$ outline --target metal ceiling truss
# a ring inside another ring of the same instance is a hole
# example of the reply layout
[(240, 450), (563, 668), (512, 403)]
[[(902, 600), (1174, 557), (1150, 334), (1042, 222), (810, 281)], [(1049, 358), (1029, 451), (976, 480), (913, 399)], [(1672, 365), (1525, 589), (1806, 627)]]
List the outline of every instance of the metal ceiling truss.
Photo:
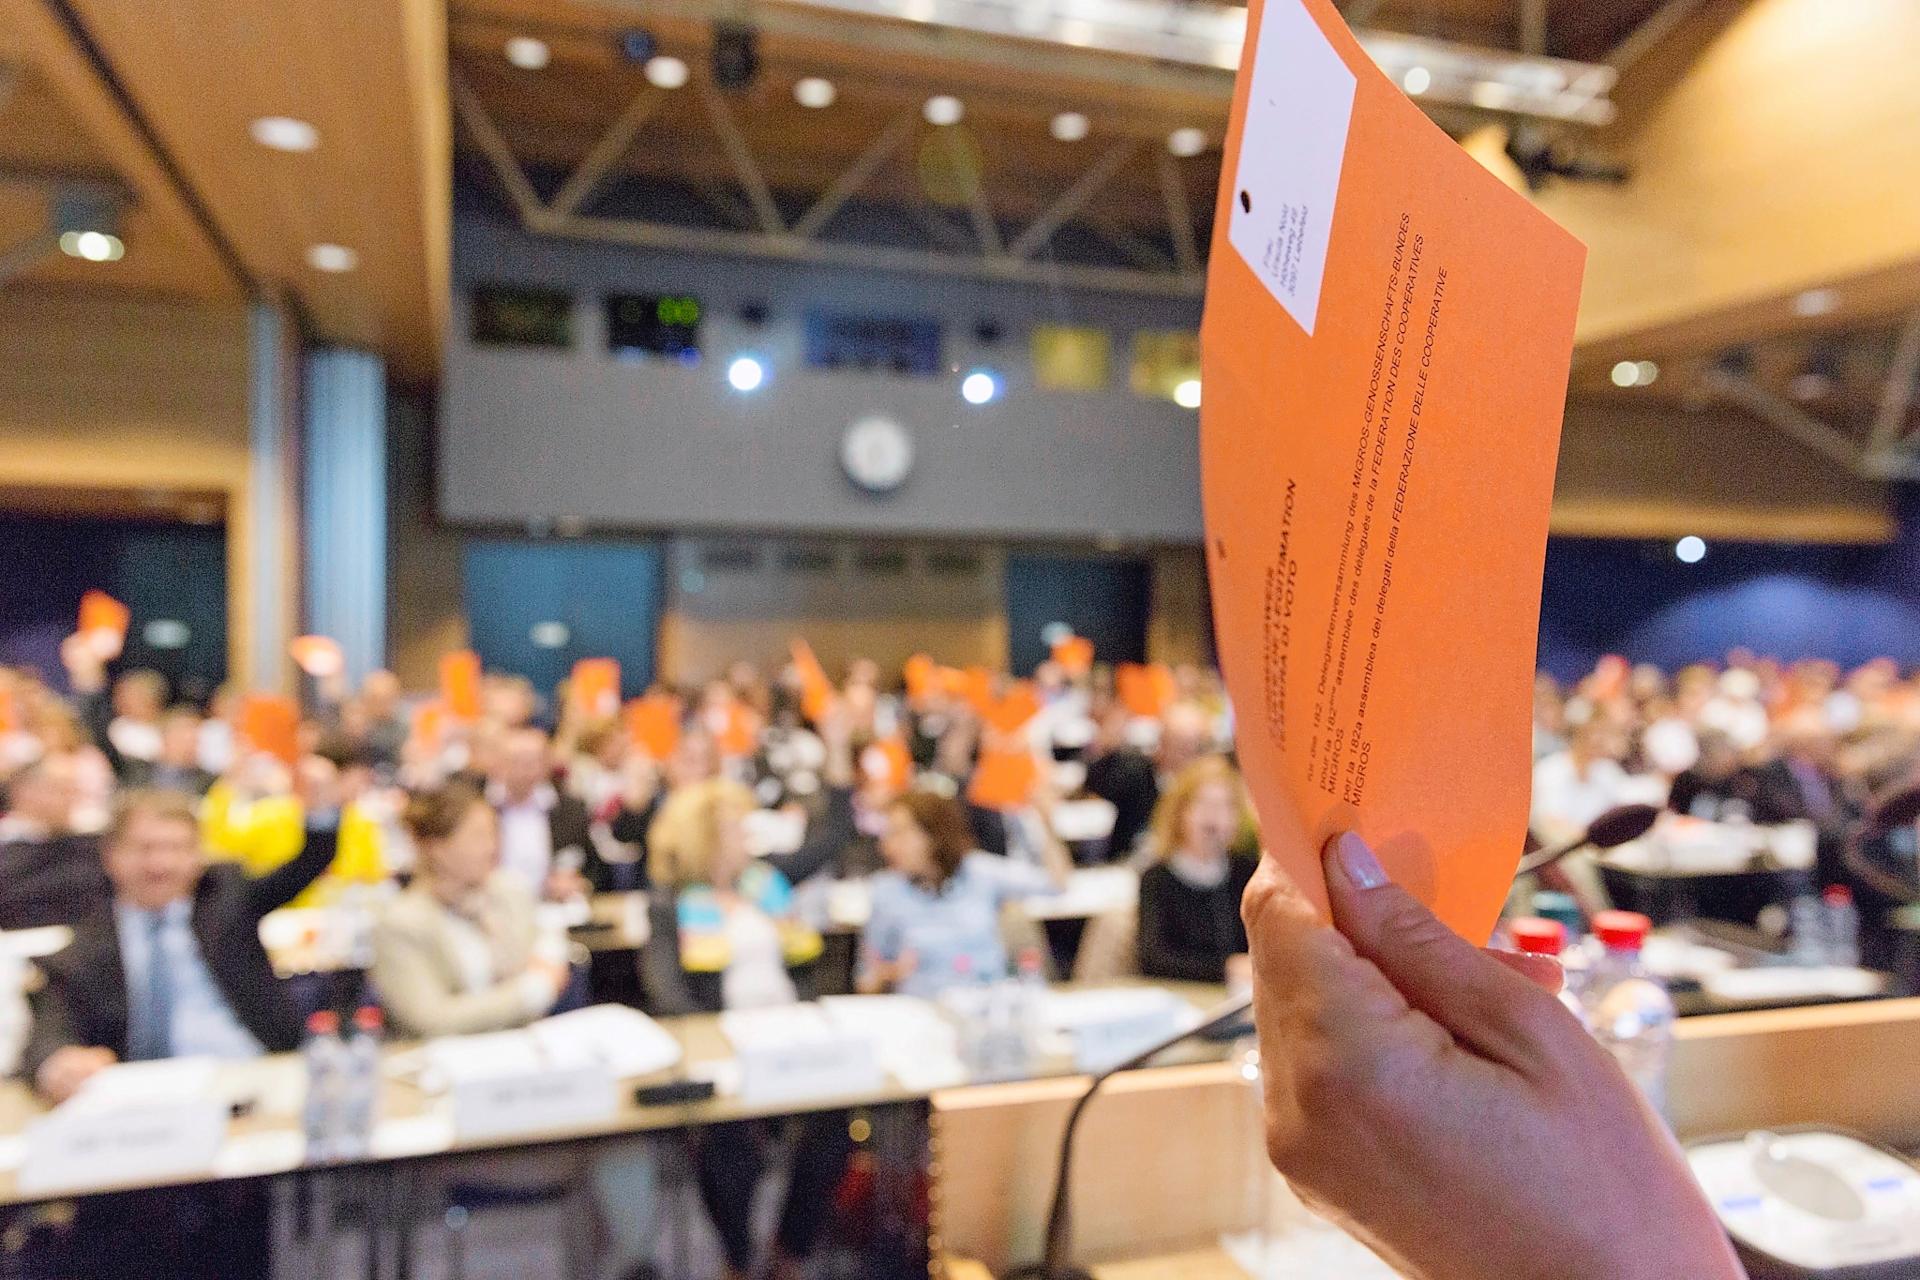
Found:
[(1919, 308), (1906, 317), (1897, 339), (1876, 410), (1864, 438), (1857, 432), (1816, 417), (1790, 400), (1754, 382), (1748, 375), (1725, 366), (1713, 366), (1702, 373), (1703, 385), (1726, 403), (1741, 409), (1803, 446), (1826, 457), (1861, 477), (1879, 480), (1920, 480), (1920, 456), (1908, 431), (1920, 381), (1920, 312)]
[[(746, 202), (696, 185), (693, 192), (735, 225), (702, 227), (580, 212), (584, 204), (629, 153), (659, 106), (657, 89), (642, 93), (613, 121), (549, 199), (543, 199), (502, 132), (459, 69), (449, 71), (456, 115), (498, 181), (522, 226), (537, 234), (677, 251), (705, 252), (1162, 296), (1198, 297), (1204, 288), (1204, 266), (1187, 193), (1172, 159), (1161, 155), (1157, 165), (1173, 259), (1133, 232), (1074, 220), (1145, 144), (1135, 140), (1121, 141), (1097, 156), (1066, 190), (1008, 240), (982, 183), (971, 182), (963, 205), (973, 235), (962, 241), (945, 218), (918, 216), (933, 240), (953, 247), (907, 248), (822, 238), (831, 221), (919, 132), (918, 114), (907, 111), (889, 121), (789, 226), (724, 96), (711, 87), (702, 90), (710, 124)], [(1084, 225), (1089, 234), (1114, 247), (1132, 266), (1101, 266), (1043, 260), (1044, 248), (1068, 224)], [(961, 146), (959, 136), (948, 129), (951, 146)]]

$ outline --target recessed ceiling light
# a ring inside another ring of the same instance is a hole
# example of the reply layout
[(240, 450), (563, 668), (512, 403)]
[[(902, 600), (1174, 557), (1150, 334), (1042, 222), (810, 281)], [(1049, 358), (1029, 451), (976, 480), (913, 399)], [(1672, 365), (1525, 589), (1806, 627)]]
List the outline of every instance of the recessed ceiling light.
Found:
[(644, 68), (645, 79), (656, 87), (668, 90), (678, 89), (686, 84), (690, 75), (688, 65), (681, 59), (667, 55), (659, 55), (648, 60)]
[(277, 150), (294, 153), (313, 151), (318, 145), (318, 130), (307, 121), (285, 116), (266, 116), (252, 120), (249, 126), (249, 134), (258, 144)]
[(958, 98), (950, 95), (937, 95), (927, 99), (923, 107), (923, 116), (928, 122), (937, 126), (947, 126), (956, 124), (964, 117), (964, 105)]
[(118, 261), (124, 254), (124, 245), (118, 236), (97, 230), (70, 231), (62, 232), (58, 239), (59, 248), (69, 256), (96, 263)]
[(1638, 370), (1636, 362), (1630, 361), (1620, 361), (1615, 364), (1611, 371), (1611, 381), (1616, 387), (1627, 388), (1636, 385), (1638, 378)]
[(794, 89), (794, 95), (797, 102), (804, 107), (812, 109), (822, 109), (831, 105), (837, 99), (837, 90), (832, 81), (821, 77), (805, 77), (796, 82)]
[(1793, 311), (1797, 316), (1808, 318), (1825, 315), (1835, 310), (1839, 304), (1839, 297), (1836, 291), (1828, 288), (1817, 288), (1807, 290), (1797, 295), (1793, 301)]
[(504, 52), (508, 61), (517, 68), (533, 71), (544, 69), (549, 63), (551, 58), (550, 48), (546, 42), (535, 37), (522, 35), (512, 37), (506, 41)]
[(1175, 130), (1169, 134), (1166, 144), (1169, 152), (1177, 157), (1185, 158), (1199, 155), (1207, 146), (1207, 134), (1198, 128), (1186, 127)]
[(1703, 539), (1695, 535), (1687, 535), (1677, 541), (1674, 548), (1674, 553), (1677, 559), (1684, 563), (1691, 564), (1697, 563), (1703, 559), (1707, 551), (1707, 545)]
[(1177, 384), (1173, 390), (1173, 399), (1181, 408), (1196, 409), (1200, 407), (1202, 395), (1202, 382), (1197, 378), (1188, 378)]
[(755, 357), (743, 355), (736, 358), (728, 365), (727, 376), (730, 385), (734, 390), (744, 393), (750, 393), (758, 389), (765, 381), (766, 369), (763, 363)]
[(1424, 66), (1414, 66), (1407, 71), (1402, 81), (1403, 87), (1408, 94), (1417, 96), (1427, 91), (1431, 85), (1431, 73)]
[(1642, 360), (1635, 363), (1635, 386), (1650, 386), (1659, 376), (1659, 367), (1655, 362), (1648, 360)]
[(330, 243), (320, 243), (308, 247), (305, 258), (311, 267), (324, 272), (335, 273), (350, 271), (357, 266), (358, 258), (357, 252), (349, 247)]
[(1000, 389), (999, 379), (991, 372), (986, 370), (975, 370), (962, 379), (961, 387), (962, 398), (968, 403), (977, 406), (989, 403), (998, 396)]
[(1087, 137), (1090, 131), (1090, 122), (1084, 114), (1072, 111), (1066, 111), (1055, 115), (1050, 122), (1050, 131), (1052, 138), (1062, 142), (1077, 142)]

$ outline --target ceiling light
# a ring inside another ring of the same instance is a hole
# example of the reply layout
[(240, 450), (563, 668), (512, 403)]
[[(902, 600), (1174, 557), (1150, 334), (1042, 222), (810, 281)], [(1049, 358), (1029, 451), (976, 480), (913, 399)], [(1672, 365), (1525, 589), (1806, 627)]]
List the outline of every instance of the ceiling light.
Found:
[(658, 88), (669, 90), (678, 89), (686, 84), (690, 75), (689, 67), (682, 59), (662, 54), (651, 59), (645, 64), (644, 75), (648, 82)]
[(320, 243), (308, 247), (305, 258), (311, 267), (324, 272), (335, 273), (350, 271), (357, 266), (358, 258), (357, 252), (349, 247), (330, 243)]
[(950, 95), (937, 95), (926, 100), (923, 109), (923, 115), (928, 123), (938, 126), (950, 126), (958, 123), (964, 117), (964, 106), (958, 98)]
[(1403, 87), (1409, 95), (1419, 95), (1431, 88), (1432, 76), (1426, 67), (1416, 65), (1408, 70), (1402, 80)]
[(1693, 535), (1687, 535), (1678, 540), (1674, 547), (1674, 553), (1677, 559), (1686, 564), (1695, 564), (1703, 559), (1707, 550), (1706, 542), (1700, 537)]
[(1055, 115), (1050, 122), (1050, 133), (1053, 138), (1062, 142), (1077, 142), (1087, 137), (1090, 131), (1090, 122), (1083, 113), (1067, 111)]
[(1198, 409), (1201, 403), (1202, 385), (1198, 378), (1188, 378), (1177, 384), (1173, 390), (1173, 398), (1176, 404), (1185, 409)]
[(1839, 304), (1839, 296), (1835, 290), (1827, 288), (1817, 288), (1807, 290), (1797, 295), (1793, 301), (1792, 308), (1795, 315), (1805, 318), (1823, 316), (1835, 310)]
[(60, 234), (58, 242), (60, 249), (69, 256), (96, 263), (116, 261), (124, 255), (124, 244), (116, 235), (95, 230), (74, 231), (70, 230)]
[(1614, 365), (1611, 371), (1611, 381), (1616, 387), (1627, 388), (1635, 386), (1638, 380), (1638, 367), (1635, 361), (1620, 361)]
[(252, 120), (249, 126), (250, 137), (259, 144), (276, 150), (295, 153), (313, 151), (318, 145), (318, 130), (307, 121), (285, 116), (266, 116)]
[(837, 90), (833, 82), (821, 77), (807, 77), (795, 82), (794, 95), (797, 102), (804, 107), (812, 109), (822, 109), (832, 105), (837, 96)]
[(1207, 146), (1207, 134), (1198, 128), (1184, 127), (1175, 130), (1168, 136), (1166, 145), (1170, 153), (1177, 157), (1185, 158), (1199, 155)]
[(511, 37), (506, 41), (504, 50), (507, 60), (514, 66), (524, 70), (535, 71), (543, 69), (549, 64), (551, 57), (550, 48), (546, 42), (535, 37), (522, 35)]
[(1642, 360), (1635, 363), (1635, 386), (1644, 386), (1651, 385), (1659, 375), (1659, 367), (1655, 362), (1648, 360)]
[(989, 403), (998, 396), (1000, 389), (999, 379), (992, 373), (985, 370), (977, 370), (968, 374), (962, 381), (961, 392), (967, 403), (978, 406)]
[(730, 364), (727, 372), (728, 382), (734, 390), (744, 393), (755, 391), (764, 383), (766, 375), (765, 367), (760, 360), (751, 356), (741, 356), (734, 359)]

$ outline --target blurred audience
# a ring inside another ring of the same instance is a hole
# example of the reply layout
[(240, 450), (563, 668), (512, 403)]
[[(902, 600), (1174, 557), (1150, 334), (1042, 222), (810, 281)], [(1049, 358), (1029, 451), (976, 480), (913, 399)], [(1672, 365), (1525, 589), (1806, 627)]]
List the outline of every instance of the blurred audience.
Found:
[(1242, 895), (1258, 864), (1257, 850), (1247, 838), (1252, 832), (1252, 815), (1239, 774), (1224, 757), (1207, 756), (1189, 762), (1173, 779), (1154, 813), (1149, 843), (1156, 861), (1142, 873), (1139, 891), (1137, 945), (1139, 970), (1148, 977), (1213, 983), (1247, 979), (1247, 936), (1240, 909)]

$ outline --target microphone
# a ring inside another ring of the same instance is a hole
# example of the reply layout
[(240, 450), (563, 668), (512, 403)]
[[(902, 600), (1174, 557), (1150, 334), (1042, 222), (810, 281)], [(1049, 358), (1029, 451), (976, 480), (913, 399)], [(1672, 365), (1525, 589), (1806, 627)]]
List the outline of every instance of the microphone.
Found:
[(1189, 1039), (1211, 1036), (1245, 1018), (1252, 1006), (1252, 993), (1230, 998), (1207, 1012), (1200, 1023), (1162, 1039), (1120, 1063), (1096, 1074), (1069, 1114), (1062, 1141), (1042, 1261), (1014, 1269), (1006, 1280), (1092, 1280), (1091, 1273), (1066, 1261), (1070, 1246), (1070, 1215), (1069, 1190), (1073, 1145), (1079, 1119), (1089, 1102), (1112, 1075), (1142, 1067), (1159, 1054)]
[(1637, 839), (1651, 829), (1661, 812), (1659, 807), (1643, 804), (1631, 804), (1609, 809), (1597, 817), (1581, 835), (1563, 843), (1538, 850), (1522, 859), (1515, 873), (1516, 877), (1539, 870), (1587, 847), (1603, 850), (1610, 849)]

